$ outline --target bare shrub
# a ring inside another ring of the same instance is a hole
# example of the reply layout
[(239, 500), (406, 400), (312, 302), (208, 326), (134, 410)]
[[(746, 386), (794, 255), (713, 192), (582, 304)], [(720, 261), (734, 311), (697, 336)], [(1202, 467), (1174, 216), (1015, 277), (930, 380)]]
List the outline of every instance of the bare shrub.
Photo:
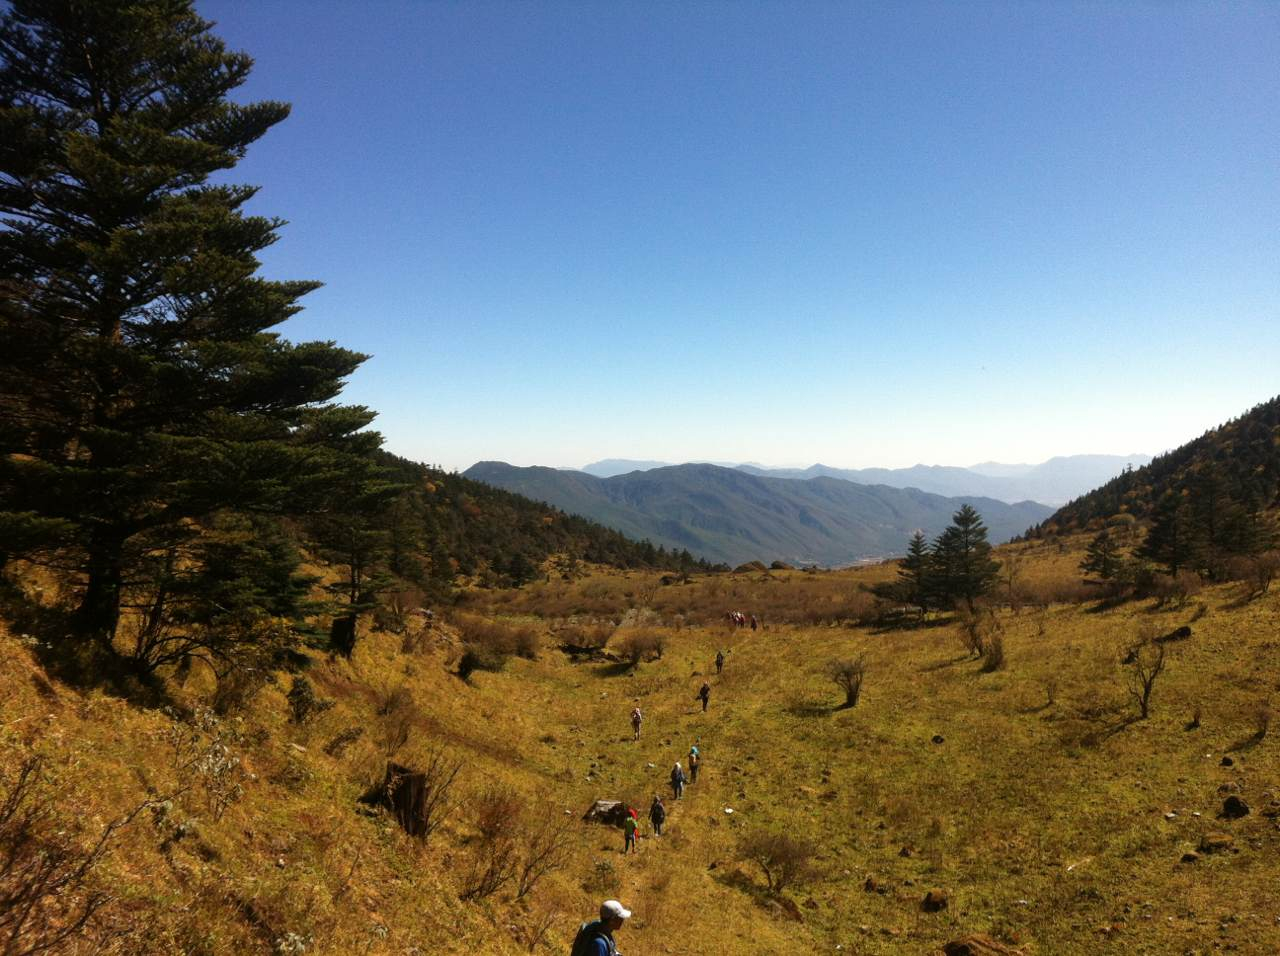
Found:
[(620, 636), (617, 645), (618, 654), (634, 666), (646, 661), (660, 659), (665, 648), (666, 637), (660, 630), (648, 628), (642, 629), (629, 629), (618, 632)]
[(860, 655), (856, 658), (832, 660), (828, 665), (827, 670), (828, 677), (845, 693), (845, 700), (841, 707), (842, 709), (855, 707), (859, 699), (866, 668), (864, 655)]
[(1002, 628), (993, 611), (987, 608), (981, 608), (973, 611), (963, 609), (957, 613), (957, 622), (959, 626), (961, 639), (967, 651), (975, 658), (982, 658), (986, 653), (988, 641)]
[(412, 735), (414, 728), (420, 723), (422, 715), (410, 690), (406, 687), (401, 686), (390, 692), (379, 706), (377, 723), (378, 741), (386, 758), (390, 759), (407, 744)]
[(1046, 707), (1051, 707), (1055, 705), (1059, 683), (1058, 678), (1046, 678), (1042, 682), (1046, 698)]
[(492, 787), (473, 800), (472, 807), (473, 822), (479, 834), (473, 845), (463, 877), (460, 898), (464, 900), (482, 899), (492, 895), (514, 880), (519, 863), (517, 836), (522, 832), (521, 822), (523, 805), (519, 795), (509, 788)]
[(300, 724), (306, 723), (315, 716), (329, 709), (334, 706), (334, 701), (322, 699), (317, 695), (313, 686), (304, 676), (299, 675), (294, 678), (292, 686), (287, 696), (293, 722)]
[(463, 764), (443, 750), (433, 750), (428, 753), (420, 770), (412, 771), (389, 763), (383, 785), (373, 791), (379, 800), (391, 808), (405, 831), (425, 842), (457, 808), (452, 793)]
[(215, 821), (220, 820), (226, 809), (243, 795), (242, 781), (244, 773), (240, 759), (231, 748), (238, 740), (234, 727), (223, 722), (210, 710), (202, 709), (197, 711), (189, 722), (173, 720), (164, 732), (164, 738), (169, 748), (172, 766), (180, 786), (180, 794), (196, 788), (203, 794), (207, 808)]
[(1133, 645), (1125, 659), (1130, 667), (1128, 689), (1131, 697), (1138, 706), (1141, 719), (1146, 719), (1149, 715), (1150, 702), (1154, 686), (1165, 666), (1165, 644), (1147, 640)]
[(757, 829), (744, 834), (738, 842), (738, 858), (758, 864), (764, 874), (769, 891), (778, 895), (789, 886), (806, 882), (816, 877), (816, 867), (814, 862), (817, 852), (816, 846), (809, 841), (786, 834)]
[(563, 914), (552, 907), (547, 906), (539, 909), (530, 914), (526, 923), (516, 929), (515, 934), (518, 942), (525, 946), (528, 952), (533, 953), (547, 938), (551, 930), (560, 919)]
[(112, 848), (117, 837), (151, 801), (145, 802), (109, 823), (87, 845), (77, 841), (51, 816), (52, 801), (38, 792), (43, 772), (44, 758), (29, 755), (22, 763), (0, 798), (0, 952), (5, 956), (28, 956), (59, 951), (67, 942), (78, 941), (96, 952), (112, 936), (121, 935), (98, 926), (99, 913), (113, 900), (108, 892), (93, 885), (93, 874)]
[(525, 835), (525, 851), (516, 874), (516, 900), (521, 899), (532, 893), (538, 883), (547, 875), (563, 868), (570, 860), (574, 844), (571, 819), (563, 817), (548, 817)]
[(1002, 633), (996, 631), (991, 634), (986, 641), (983, 650), (981, 672), (990, 673), (1003, 669), (1005, 665), (1005, 653)]

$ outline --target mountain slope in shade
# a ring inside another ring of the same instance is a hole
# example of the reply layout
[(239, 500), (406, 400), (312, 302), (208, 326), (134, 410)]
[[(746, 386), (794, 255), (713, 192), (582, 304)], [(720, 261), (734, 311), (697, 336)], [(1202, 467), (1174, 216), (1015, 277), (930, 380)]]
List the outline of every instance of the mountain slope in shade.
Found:
[(467, 470), (464, 476), (546, 502), (568, 512), (583, 515), (627, 534), (673, 548), (686, 548), (699, 557), (735, 564), (756, 560), (835, 566), (902, 553), (909, 536), (919, 528), (931, 537), (942, 530), (962, 503), (970, 503), (983, 514), (995, 542), (1008, 539), (1048, 516), (1052, 510), (1030, 501), (1012, 505), (981, 497), (949, 498), (914, 489), (859, 484), (825, 476), (802, 480), (755, 475), (743, 470), (709, 465), (679, 465), (605, 478), (547, 468), (519, 468), (498, 462), (480, 462)]

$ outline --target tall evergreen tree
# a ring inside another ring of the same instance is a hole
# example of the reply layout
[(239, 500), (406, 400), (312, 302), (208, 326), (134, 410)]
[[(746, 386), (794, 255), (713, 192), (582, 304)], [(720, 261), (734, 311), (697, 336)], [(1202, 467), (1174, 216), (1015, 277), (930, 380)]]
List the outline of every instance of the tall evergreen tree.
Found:
[(1177, 491), (1170, 491), (1163, 496), (1155, 507), (1152, 522), (1139, 553), (1144, 557), (1165, 567), (1169, 574), (1176, 575), (1181, 570), (1195, 567), (1200, 557), (1200, 542), (1196, 530), (1192, 511), (1185, 495)]
[(918, 606), (923, 611), (927, 611), (929, 606), (931, 560), (928, 543), (922, 531), (916, 531), (908, 543), (908, 552), (899, 565), (898, 579), (901, 585), (904, 598), (911, 604)]
[(940, 603), (955, 603), (963, 601), (971, 612), (976, 600), (991, 590), (997, 582), (1000, 563), (991, 558), (992, 548), (987, 537), (988, 531), (978, 512), (966, 503), (953, 516), (953, 523), (936, 539), (931, 556), (931, 572), (932, 590)]
[(1085, 558), (1080, 565), (1081, 570), (1094, 575), (1102, 581), (1109, 581), (1117, 575), (1121, 566), (1121, 555), (1119, 546), (1109, 532), (1105, 529), (1096, 535), (1088, 547)]
[(233, 168), (252, 144), (289, 113), (283, 102), (234, 103), (228, 97), (250, 74), (250, 57), (228, 51), (186, 0), (14, 0), (0, 20), (0, 408), (0, 524), (26, 516), (28, 528), (69, 535), (83, 574), (80, 627), (113, 648), (123, 590), (142, 553), (163, 552), (203, 517), (223, 509), (262, 513), (325, 509), (336, 478), (359, 468), (379, 442), (366, 409), (329, 404), (364, 357), (327, 343), (290, 344), (271, 331), (299, 310), (298, 299), (317, 283), (260, 279), (258, 253), (276, 240), (280, 220), (244, 214), (254, 187), (210, 184), (211, 175)]

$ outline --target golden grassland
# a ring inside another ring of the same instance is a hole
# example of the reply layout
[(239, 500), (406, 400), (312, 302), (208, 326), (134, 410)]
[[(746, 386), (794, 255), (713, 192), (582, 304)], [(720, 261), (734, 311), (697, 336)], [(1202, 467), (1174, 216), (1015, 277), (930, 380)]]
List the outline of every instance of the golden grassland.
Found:
[[(851, 623), (869, 608), (861, 585), (893, 575), (893, 568), (716, 576), (662, 585), (659, 575), (608, 572), (475, 598), (468, 609), (533, 626), (544, 637), (539, 655), (462, 681), (451, 672), (460, 651), (452, 627), (440, 624), (416, 643), (386, 631), (364, 635), (351, 662), (316, 655), (306, 677), (332, 706), (302, 726), (290, 721), (284, 673), (219, 730), (240, 764), (242, 794), (217, 815), (217, 787), (181, 765), (183, 723), (96, 691), (79, 692), (51, 678), (19, 635), (0, 635), (0, 767), (7, 781), (31, 752), (47, 758), (41, 799), (66, 840), (85, 842), (126, 809), (190, 785), (168, 806), (139, 813), (89, 880), (117, 897), (102, 913), (99, 933), (123, 932), (108, 948), (131, 953), (561, 953), (604, 896), (618, 896), (636, 913), (618, 937), (625, 954), (928, 953), (971, 931), (1038, 954), (1280, 952), (1280, 829), (1268, 812), (1280, 807), (1280, 731), (1258, 734), (1279, 679), (1280, 593), (1245, 602), (1232, 587), (1207, 588), (1183, 606), (1037, 602), (1077, 590), (1081, 541), (1002, 548), (1019, 600), (997, 611), (1007, 663), (989, 674), (965, 650), (956, 622), (941, 618), (918, 628), (883, 630)], [(473, 903), (458, 896), (480, 846), (471, 808), (497, 786), (519, 794), (518, 840), (552, 818), (572, 821), (568, 862), (517, 903), (508, 888)], [(441, 748), (460, 758), (459, 808), (425, 844), (405, 835), (389, 817), (356, 802), (382, 775), (387, 756), (416, 767)], [(670, 810), (667, 832), (624, 858), (620, 832), (577, 820), (594, 798), (621, 798), (643, 810), (695, 741), (704, 757), (702, 776)], [(637, 665), (574, 659), (556, 649), (552, 630), (567, 619), (606, 619), (662, 628), (663, 657)], [(740, 858), (739, 841), (758, 830), (780, 831), (816, 843), (818, 876), (774, 898), (758, 868)], [(1150, 719), (1135, 721), (1123, 651), (1139, 634), (1163, 634), (1190, 622), (1192, 638), (1168, 644), (1167, 668), (1155, 684)], [(824, 672), (828, 660), (860, 655), (867, 661), (861, 702), (849, 710)], [(1227, 832), (1235, 849), (1181, 862), (1209, 831)], [(178, 705), (192, 708), (210, 689), (199, 672), (172, 690)], [(761, 615), (762, 630), (730, 629), (719, 620), (731, 608)], [(1216, 818), (1227, 794), (1242, 796), (1253, 812), (1233, 822)], [(948, 891), (948, 907), (926, 914), (920, 901), (930, 888)], [(646, 713), (641, 740), (632, 742), (628, 714), (637, 703)], [(333, 756), (325, 745), (355, 726), (363, 735)], [(694, 698), (703, 679), (713, 686), (708, 713)], [(710, 663), (718, 647), (728, 655), (722, 676)]]

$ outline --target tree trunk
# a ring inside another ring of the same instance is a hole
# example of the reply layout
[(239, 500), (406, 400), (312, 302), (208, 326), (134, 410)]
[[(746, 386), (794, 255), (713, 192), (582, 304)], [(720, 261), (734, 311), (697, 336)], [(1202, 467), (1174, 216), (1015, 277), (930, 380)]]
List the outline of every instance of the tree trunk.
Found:
[(114, 652), (114, 642), (119, 621), (121, 596), (123, 539), (117, 532), (95, 532), (90, 535), (86, 567), (88, 576), (86, 589), (77, 613), (81, 632), (101, 644), (105, 649)]
[(355, 647), (357, 634), (357, 615), (351, 614), (336, 616), (331, 623), (330, 638), (330, 645), (333, 652), (350, 659)]

